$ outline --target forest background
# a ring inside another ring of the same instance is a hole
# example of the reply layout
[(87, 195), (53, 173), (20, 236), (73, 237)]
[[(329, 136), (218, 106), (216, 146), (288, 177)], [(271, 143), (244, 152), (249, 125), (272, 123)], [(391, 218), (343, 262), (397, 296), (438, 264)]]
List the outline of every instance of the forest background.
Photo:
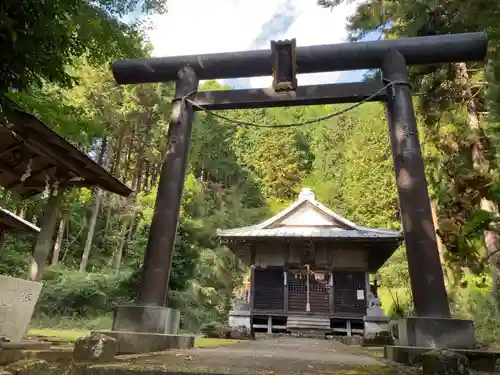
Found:
[[(32, 325), (57, 327), (110, 328), (112, 305), (135, 300), (140, 266), (144, 252), (163, 155), (173, 88), (171, 84), (116, 86), (107, 64), (114, 59), (150, 56), (151, 47), (145, 35), (148, 15), (167, 11), (165, 0), (53, 0), (49, 1), (7, 0), (0, 15), (0, 49), (5, 52), (0, 73), (0, 95), (5, 95), (42, 120), (134, 190), (130, 198), (123, 198), (95, 189), (75, 189), (64, 193), (52, 250), (43, 277), (45, 284)], [(181, 310), (183, 330), (196, 332), (210, 322), (225, 323), (234, 295), (239, 293), (247, 270), (228, 250), (220, 246), (215, 235), (216, 228), (231, 228), (255, 223), (290, 205), (302, 187), (312, 187), (318, 200), (355, 223), (372, 227), (400, 229), (399, 210), (383, 105), (370, 103), (363, 105), (343, 115), (311, 126), (283, 129), (260, 129), (241, 127), (200, 112), (196, 118), (170, 285), (169, 305)], [(498, 273), (500, 266), (498, 204), (500, 196), (499, 156), (500, 88), (500, 3), (495, 0), (367, 0), (348, 22), (353, 42), (369, 31), (380, 30), (384, 38), (394, 38), (486, 30), (490, 38), (488, 63), (456, 64), (412, 69), (411, 74), (423, 152), (448, 290), (454, 315), (476, 319), (479, 339), (487, 343), (500, 339)], [(383, 308), (393, 316), (411, 314), (412, 309), (405, 252), (402, 246), (380, 272)], [(236, 119), (265, 124), (296, 122), (326, 115), (337, 109), (330, 106), (304, 107), (233, 111), (226, 114)], [(24, 236), (8, 236), (0, 254), (0, 274), (26, 277), (34, 242)], [(37, 224), (47, 199), (43, 198), (24, 200), (5, 190), (0, 191), (0, 205)], [(142, 22), (125, 23), (121, 20), (140, 6), (145, 17)], [(214, 82), (206, 82), (202, 90), (229, 89)], [(343, 1), (319, 1), (317, 6), (334, 7)], [(379, 72), (373, 71), (365, 79), (378, 79)]]

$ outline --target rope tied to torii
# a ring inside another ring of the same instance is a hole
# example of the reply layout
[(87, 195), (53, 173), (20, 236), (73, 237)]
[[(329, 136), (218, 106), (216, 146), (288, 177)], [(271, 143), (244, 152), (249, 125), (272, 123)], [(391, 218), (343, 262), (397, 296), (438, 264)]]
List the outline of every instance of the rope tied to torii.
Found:
[(411, 85), (408, 81), (402, 80), (391, 80), (393, 81), (383, 80), (388, 83), (371, 95), (362, 100), (336, 112), (317, 118), (294, 123), (265, 125), (236, 119), (228, 117), (207, 109), (195, 102), (191, 97), (199, 91), (195, 89), (184, 96), (172, 99), (172, 103), (179, 101), (190, 104), (195, 108), (215, 117), (229, 122), (237, 126), (242, 126), (262, 128), (286, 128), (303, 126), (313, 124), (333, 118), (344, 114), (360, 106), (365, 103), (370, 101), (389, 88), (392, 88), (392, 96), (394, 99), (395, 93), (395, 85), (403, 85), (411, 87)]

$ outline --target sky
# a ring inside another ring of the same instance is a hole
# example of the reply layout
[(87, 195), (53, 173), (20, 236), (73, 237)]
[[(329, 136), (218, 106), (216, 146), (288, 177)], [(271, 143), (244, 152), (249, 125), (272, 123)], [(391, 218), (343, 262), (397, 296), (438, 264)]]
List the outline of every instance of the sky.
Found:
[[(296, 38), (298, 46), (339, 43), (345, 41), (347, 37), (346, 25), (347, 17), (355, 11), (356, 3), (338, 6), (333, 10), (325, 9), (317, 5), (317, 0), (170, 0), (167, 14), (153, 16), (149, 38), (152, 43), (154, 56), (170, 56), (251, 50), (256, 49), (270, 49), (270, 40), (278, 40)], [(361, 80), (362, 72), (329, 72), (298, 76), (298, 85), (321, 84)], [(236, 88), (262, 88), (271, 86), (271, 76), (220, 81)], [(370, 36), (370, 40), (378, 36)]]

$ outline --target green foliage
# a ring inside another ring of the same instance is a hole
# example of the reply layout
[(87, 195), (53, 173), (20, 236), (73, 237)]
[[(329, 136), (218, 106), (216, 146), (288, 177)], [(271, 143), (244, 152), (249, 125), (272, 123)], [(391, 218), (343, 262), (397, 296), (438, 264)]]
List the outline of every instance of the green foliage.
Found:
[(116, 0), (82, 1), (76, 0), (26, 1), (7, 0), (2, 3), (0, 15), (0, 33), (2, 37), (0, 44), (2, 52), (2, 68), (0, 72), (0, 94), (4, 94), (9, 89), (28, 89), (47, 81), (66, 86), (73, 84), (75, 75), (67, 69), (75, 63), (75, 59), (86, 55), (94, 65), (107, 62), (111, 59), (144, 55), (139, 25), (123, 23), (120, 18), (136, 10), (140, 4), (144, 13), (165, 12), (166, 1)]
[(481, 343), (496, 346), (498, 345), (498, 337), (500, 337), (500, 324), (498, 318), (499, 313), (498, 309), (499, 307), (498, 302), (495, 297), (491, 293), (491, 284), (492, 282), (490, 278), (478, 277), (471, 274), (465, 275), (462, 287), (458, 290), (455, 305), (455, 313), (458, 318), (467, 319), (471, 319), (475, 320), (476, 336)]
[(220, 337), (221, 332), (223, 331), (224, 327), (221, 323), (214, 321), (202, 325), (200, 332), (209, 338), (216, 338)]
[(112, 274), (94, 273), (83, 274), (79, 272), (62, 268), (53, 268), (47, 270), (44, 275), (45, 281), (41, 296), (37, 306), (37, 313), (49, 316), (72, 316), (77, 318), (84, 316), (91, 316), (104, 313), (112, 310), (114, 304), (129, 301), (129, 291), (124, 283), (129, 275), (124, 273), (117, 276)]
[[(461, 63), (427, 67), (413, 67), (410, 71), (413, 85), (420, 93), (416, 106), (421, 120), (424, 152), (428, 163), (426, 168), (433, 195), (437, 200), (439, 211), (439, 234), (447, 250), (448, 259), (456, 269), (467, 267), (479, 274), (485, 267), (484, 252), (495, 254), (498, 247), (492, 239), (484, 246), (485, 229), (490, 228), (498, 214), (498, 190), (500, 186), (498, 148), (498, 123), (499, 45), (500, 36), (499, 17), (499, 3), (489, 0), (478, 0), (465, 3), (455, 0), (447, 0), (438, 4), (434, 1), (371, 0), (360, 5), (348, 22), (352, 39), (358, 40), (369, 32), (381, 27), (385, 38), (424, 36), (440, 34), (486, 31), (490, 39), (488, 54), (490, 59), (484, 75), (484, 63)], [(333, 1), (320, 4), (327, 7), (335, 6), (343, 1)], [(485, 78), (490, 81), (486, 86)]]

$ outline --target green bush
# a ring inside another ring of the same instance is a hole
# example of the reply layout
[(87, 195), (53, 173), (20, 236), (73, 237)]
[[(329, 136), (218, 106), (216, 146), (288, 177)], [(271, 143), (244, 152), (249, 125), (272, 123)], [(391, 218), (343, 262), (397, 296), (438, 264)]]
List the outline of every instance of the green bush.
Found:
[(492, 295), (491, 286), (491, 279), (486, 279), (485, 285), (478, 281), (479, 278), (472, 275), (466, 275), (464, 287), (457, 291), (454, 305), (455, 309), (455, 316), (458, 318), (474, 320), (475, 324), (477, 340), (481, 343), (491, 345), (497, 345), (500, 341), (500, 320), (499, 301)]
[(202, 334), (209, 338), (222, 338), (225, 334), (227, 330), (226, 329), (224, 325), (218, 322), (214, 321), (207, 323), (202, 326), (201, 329)]
[(118, 275), (101, 273), (91, 273), (83, 274), (77, 271), (72, 271), (62, 268), (48, 268), (45, 274), (44, 285), (41, 295), (36, 308), (36, 313), (47, 316), (71, 316), (75, 317), (94, 316), (111, 312), (115, 304), (122, 303), (128, 303), (130, 300), (130, 293), (122, 287), (127, 284), (130, 273), (125, 272)]
[(0, 248), (0, 274), (15, 277), (26, 278), (28, 269), (29, 269), (30, 254), (27, 250), (34, 247), (26, 237), (18, 236), (17, 237), (11, 233), (5, 233), (5, 242)]
[[(113, 272), (91, 273), (84, 274), (64, 267), (47, 267), (44, 273), (44, 286), (39, 300), (36, 307), (33, 324), (37, 326), (43, 326), (50, 322), (60, 321), (64, 327), (74, 326), (79, 328), (93, 325), (94, 320), (99, 327), (102, 317), (109, 317), (115, 305), (133, 303), (136, 297), (140, 271), (139, 266), (131, 266), (117, 275)], [(197, 294), (192, 291), (174, 291), (169, 291), (168, 306), (181, 310), (181, 330), (198, 333), (204, 322), (215, 321), (217, 317), (213, 306), (203, 301), (199, 303)]]

